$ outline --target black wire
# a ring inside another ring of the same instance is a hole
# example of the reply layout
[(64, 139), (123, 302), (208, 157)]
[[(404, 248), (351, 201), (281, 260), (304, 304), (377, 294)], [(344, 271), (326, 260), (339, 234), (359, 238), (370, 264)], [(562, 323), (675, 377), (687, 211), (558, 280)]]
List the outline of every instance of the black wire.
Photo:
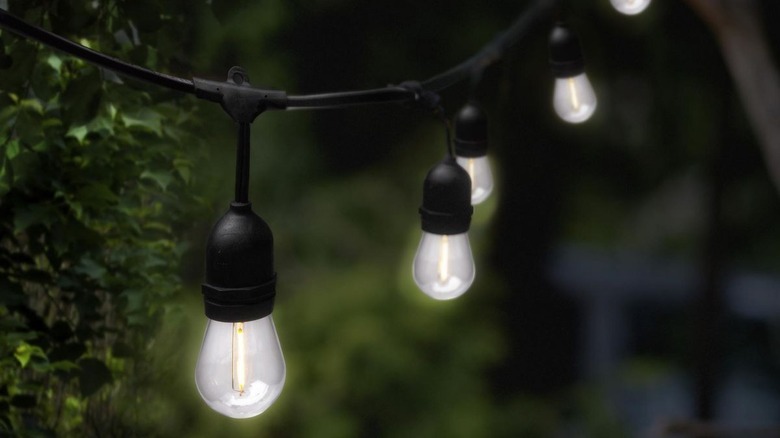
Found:
[(445, 129), (446, 147), (446, 151), (449, 156), (452, 157), (454, 156), (454, 152), (451, 135), (451, 124), (449, 119), (446, 115), (445, 109), (441, 106), (438, 106), (433, 112), (439, 119), (443, 124)]
[(248, 203), (249, 198), (248, 194), (249, 188), (250, 136), (250, 123), (238, 123), (238, 135), (236, 159), (235, 201), (238, 203)]
[(389, 87), (385, 88), (356, 91), (340, 92), (294, 96), (287, 96), (287, 109), (338, 108), (357, 105), (376, 104), (408, 101), (414, 99), (415, 93), (408, 89), (399, 87)]
[[(194, 94), (196, 90), (193, 81), (153, 71), (118, 59), (90, 49), (33, 25), (27, 23), (0, 8), (0, 26), (21, 35), (118, 73), (177, 91)], [(449, 87), (469, 77), (472, 77), (472, 89), (485, 68), (501, 59), (507, 49), (518, 42), (528, 31), (533, 23), (561, 0), (536, 0), (507, 30), (500, 34), (476, 54), (462, 63), (421, 83), (422, 88), (428, 91), (437, 92)], [(271, 109), (306, 109), (339, 108), (349, 106), (410, 101), (418, 96), (406, 88), (391, 86), (386, 88), (294, 96), (288, 96), (286, 108), (268, 108)]]

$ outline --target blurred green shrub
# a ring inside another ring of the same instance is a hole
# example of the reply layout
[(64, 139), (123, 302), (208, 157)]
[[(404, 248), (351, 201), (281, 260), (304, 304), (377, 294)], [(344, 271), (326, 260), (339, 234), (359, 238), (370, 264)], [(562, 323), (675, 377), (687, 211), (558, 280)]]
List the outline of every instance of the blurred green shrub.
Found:
[[(165, 364), (148, 360), (161, 319), (176, 314), (171, 299), (180, 291), (179, 262), (187, 246), (180, 236), (199, 205), (191, 190), (193, 160), (202, 150), (191, 129), (195, 124), (192, 100), (157, 92), (153, 94), (104, 70), (4, 32), (1, 37), (11, 62), (0, 73), (0, 435), (35, 436), (122, 436), (128, 429), (142, 435), (145, 424), (134, 416), (140, 403), (154, 402), (140, 398), (150, 379), (162, 379), (170, 371)], [(187, 32), (180, 15), (160, 14), (162, 2), (21, 1), (10, 3), (11, 12), (87, 46), (126, 58), (154, 69), (167, 69), (177, 48), (168, 34), (151, 35), (165, 20), (166, 28)]]

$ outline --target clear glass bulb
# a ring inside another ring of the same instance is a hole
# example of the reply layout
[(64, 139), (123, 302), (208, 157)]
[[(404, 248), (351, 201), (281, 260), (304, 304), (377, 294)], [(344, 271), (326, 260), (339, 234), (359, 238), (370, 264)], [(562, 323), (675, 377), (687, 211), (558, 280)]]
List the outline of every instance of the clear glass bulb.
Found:
[(493, 178), (489, 162), (486, 155), (481, 157), (456, 157), (457, 163), (466, 170), (470, 177), (472, 185), (471, 198), (472, 205), (476, 205), (481, 203), (488, 198), (493, 189)]
[(557, 78), (555, 82), (553, 101), (554, 108), (557, 114), (565, 121), (571, 123), (580, 123), (589, 119), (595, 110), (597, 105), (597, 99), (594, 91), (585, 73), (569, 78)]
[(424, 232), (413, 263), (413, 277), (415, 282), (422, 291), (431, 297), (438, 300), (447, 300), (455, 298), (466, 292), (473, 282), (475, 277), (475, 268), (467, 233), (452, 235), (441, 235)]
[(640, 13), (646, 9), (650, 5), (651, 0), (610, 0), (614, 8), (621, 13), (628, 15), (635, 15)]
[(243, 322), (229, 323), (209, 320), (195, 370), (196, 385), (204, 401), (215, 411), (232, 418), (249, 418), (264, 412), (279, 396), (284, 385), (286, 372), (284, 359), (273, 321), (270, 315), (258, 320)]

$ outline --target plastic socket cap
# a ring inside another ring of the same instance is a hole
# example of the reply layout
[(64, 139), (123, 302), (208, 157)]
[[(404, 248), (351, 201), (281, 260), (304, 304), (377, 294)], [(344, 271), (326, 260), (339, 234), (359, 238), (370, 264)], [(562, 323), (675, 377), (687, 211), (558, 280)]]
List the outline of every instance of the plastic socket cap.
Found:
[(554, 75), (559, 78), (569, 78), (584, 73), (585, 69), (585, 64), (579, 39), (576, 33), (563, 23), (557, 23), (554, 27), (550, 35), (549, 44), (549, 61), (550, 67)]
[(488, 133), (487, 118), (485, 112), (477, 104), (470, 102), (459, 111), (455, 118), (455, 151), (457, 156), (471, 158), (482, 157), (487, 155), (488, 140)]
[(459, 165), (453, 157), (447, 156), (430, 169), (425, 179), (423, 187), (423, 201), (420, 210), (422, 230), (430, 233), (442, 235), (453, 235), (467, 232), (470, 226), (473, 209), (471, 202), (471, 181), (467, 172)]
[(233, 203), (225, 214), (214, 226), (208, 240), (206, 254), (206, 280), (202, 287), (206, 316), (210, 319), (223, 322), (235, 322), (256, 320), (269, 315), (273, 309), (275, 294), (276, 275), (274, 270), (273, 237), (267, 223), (252, 211), (251, 204)]

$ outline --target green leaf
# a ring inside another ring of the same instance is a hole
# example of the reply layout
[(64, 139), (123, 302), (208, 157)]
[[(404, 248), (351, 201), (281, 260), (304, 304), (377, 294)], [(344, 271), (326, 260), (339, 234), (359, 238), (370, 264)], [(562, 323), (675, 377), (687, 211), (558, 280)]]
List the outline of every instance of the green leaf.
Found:
[(82, 205), (94, 208), (102, 208), (113, 203), (117, 202), (117, 195), (110, 190), (110, 188), (103, 184), (94, 184), (81, 189), (75, 194), (76, 199), (80, 199), (82, 201)]
[(164, 192), (173, 180), (173, 176), (169, 172), (161, 171), (144, 171), (139, 178), (149, 180), (156, 182)]
[(41, 128), (42, 116), (40, 113), (33, 111), (20, 111), (17, 118), (16, 127), (16, 133), (20, 141), (21, 141), (27, 144), (35, 144), (45, 139), (44, 134)]
[(29, 363), (32, 357), (39, 357), (44, 358), (46, 357), (40, 347), (31, 345), (23, 341), (14, 351), (14, 356), (23, 368)]
[(94, 118), (98, 112), (101, 95), (102, 80), (96, 68), (89, 68), (88, 73), (70, 81), (61, 96), (62, 105), (65, 110), (63, 116), (68, 124), (82, 125)]
[(47, 64), (51, 66), (53, 69), (59, 73), (61, 70), (62, 63), (62, 59), (55, 53), (52, 53), (47, 59)]
[(74, 269), (75, 272), (87, 275), (91, 278), (97, 280), (102, 280), (107, 272), (106, 268), (93, 260), (89, 258), (83, 258), (80, 262)]
[(131, 114), (122, 114), (121, 118), (126, 127), (130, 128), (135, 127), (139, 127), (155, 133), (159, 136), (162, 136), (162, 121), (163, 117), (158, 113), (147, 108), (143, 108)]
[(19, 104), (22, 109), (31, 111), (39, 115), (43, 114), (44, 110), (40, 100), (36, 99), (22, 99)]
[(174, 167), (179, 174), (179, 175), (185, 183), (189, 183), (191, 180), (191, 172), (192, 164), (191, 160), (178, 158), (173, 160)]
[(17, 233), (23, 231), (33, 225), (38, 224), (42, 224), (48, 227), (56, 220), (58, 219), (58, 213), (54, 208), (46, 204), (32, 204), (27, 206), (21, 207), (17, 210), (14, 219), (14, 228)]
[(13, 182), (11, 165), (9, 160), (6, 160), (3, 156), (2, 162), (0, 162), (0, 196), (3, 196), (10, 191), (12, 181)]
[(5, 148), (5, 154), (8, 159), (13, 159), (20, 153), (20, 149), (19, 140), (13, 139), (8, 142)]
[(76, 138), (79, 143), (82, 144), (88, 133), (86, 126), (74, 126), (70, 128), (66, 134), (66, 137), (71, 137)]

